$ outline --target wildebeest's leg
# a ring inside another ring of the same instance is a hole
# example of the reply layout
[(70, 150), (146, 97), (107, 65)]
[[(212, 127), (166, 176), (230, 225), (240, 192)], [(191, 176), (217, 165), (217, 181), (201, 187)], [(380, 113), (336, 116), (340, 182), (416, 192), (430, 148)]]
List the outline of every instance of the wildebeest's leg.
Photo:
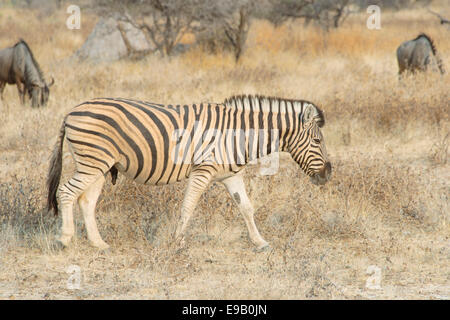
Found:
[(2, 101), (4, 100), (4, 96), (3, 96), (5, 85), (6, 87), (6, 82), (0, 82), (0, 96)]
[(410, 62), (405, 58), (398, 58), (398, 66), (399, 68), (398, 77), (400, 81), (408, 70), (410, 66)]
[(230, 195), (239, 208), (240, 211), (244, 218), (249, 234), (251, 241), (256, 245), (258, 249), (262, 249), (268, 246), (268, 243), (263, 239), (258, 230), (255, 224), (254, 219), (254, 209), (248, 197), (245, 189), (245, 185), (242, 176), (239, 174), (222, 180), (222, 182), (226, 187)]
[(31, 106), (34, 108), (39, 107), (41, 104), (41, 100), (42, 90), (43, 90), (41, 87), (34, 85), (29, 88), (26, 88), (26, 92), (24, 94), (25, 97), (27, 92), (28, 94), (31, 99)]
[(175, 238), (177, 241), (181, 241), (186, 227), (191, 216), (194, 210), (201, 195), (204, 191), (210, 182), (212, 178), (212, 174), (207, 170), (201, 170), (201, 167), (196, 167), (191, 173), (185, 193), (184, 199), (182, 204), (181, 213), (181, 217), (176, 230), (175, 234)]
[(39, 107), (40, 103), (39, 98), (41, 93), (41, 89), (37, 87), (33, 86), (31, 90), (32, 107), (35, 108), (35, 107)]
[(25, 84), (23, 83), (18, 79), (17, 78), (16, 82), (19, 95), (20, 100), (22, 105), (24, 105), (25, 101), (25, 93), (26, 87), (25, 89)]
[(95, 217), (95, 209), (98, 198), (100, 194), (106, 178), (102, 176), (98, 179), (92, 184), (79, 196), (78, 201), (81, 211), (84, 217), (88, 238), (92, 245), (100, 249), (106, 249), (110, 246), (103, 241), (99, 233), (96, 222)]
[(400, 81), (402, 79), (404, 74), (406, 70), (406, 68), (403, 64), (399, 63), (399, 68), (398, 77)]
[(427, 71), (428, 69), (431, 65), (431, 58), (429, 53), (424, 59), (423, 65), (422, 69), (424, 70), (422, 71)]

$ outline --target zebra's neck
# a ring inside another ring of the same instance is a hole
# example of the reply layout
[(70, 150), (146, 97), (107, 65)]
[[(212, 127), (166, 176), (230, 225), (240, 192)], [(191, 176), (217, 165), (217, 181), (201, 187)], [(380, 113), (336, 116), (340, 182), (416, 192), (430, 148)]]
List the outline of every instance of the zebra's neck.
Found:
[(258, 156), (261, 157), (278, 151), (289, 152), (289, 147), (298, 135), (301, 130), (302, 125), (300, 120), (305, 104), (309, 104), (309, 102), (298, 100), (290, 100), (273, 97), (255, 96), (235, 96), (225, 100), (226, 107), (236, 109), (244, 114), (248, 117), (248, 129), (253, 130), (255, 129), (259, 131), (259, 147)]

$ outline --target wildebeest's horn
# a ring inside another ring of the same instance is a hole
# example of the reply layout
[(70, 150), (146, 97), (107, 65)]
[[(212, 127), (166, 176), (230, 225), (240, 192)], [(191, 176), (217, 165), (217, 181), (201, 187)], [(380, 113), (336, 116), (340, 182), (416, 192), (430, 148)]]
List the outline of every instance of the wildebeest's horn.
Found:
[(48, 85), (48, 87), (51, 87), (54, 83), (55, 82), (53, 77), (52, 76), (51, 81)]

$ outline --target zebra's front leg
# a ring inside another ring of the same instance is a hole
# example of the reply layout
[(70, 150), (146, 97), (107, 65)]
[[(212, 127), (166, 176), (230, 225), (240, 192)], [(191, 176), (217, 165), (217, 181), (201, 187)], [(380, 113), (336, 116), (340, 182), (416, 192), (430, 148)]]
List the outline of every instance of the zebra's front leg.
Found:
[(238, 207), (240, 211), (244, 218), (249, 234), (251, 241), (256, 245), (258, 250), (262, 250), (270, 245), (263, 239), (258, 230), (255, 224), (254, 219), (254, 209), (248, 197), (245, 189), (245, 185), (241, 173), (236, 175), (222, 180), (222, 182), (226, 187), (230, 195)]
[(184, 199), (182, 204), (180, 221), (179, 220), (175, 234), (175, 240), (178, 242), (182, 242), (184, 233), (187, 226), (188, 222), (192, 215), (199, 199), (201, 195), (209, 184), (213, 176), (212, 167), (208, 167), (203, 169), (201, 167), (197, 167), (192, 171), (188, 180), (188, 184), (185, 193)]

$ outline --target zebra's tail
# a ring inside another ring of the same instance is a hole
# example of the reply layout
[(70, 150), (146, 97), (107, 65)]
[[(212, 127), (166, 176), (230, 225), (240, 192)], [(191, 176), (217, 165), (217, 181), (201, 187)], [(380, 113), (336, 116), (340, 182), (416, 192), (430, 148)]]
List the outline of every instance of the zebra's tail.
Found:
[(60, 181), (61, 174), (62, 170), (62, 152), (63, 144), (65, 133), (65, 120), (61, 127), (58, 139), (54, 148), (50, 163), (47, 179), (48, 196), (47, 201), (47, 207), (48, 211), (53, 210), (55, 215), (58, 215), (58, 205), (56, 195)]

